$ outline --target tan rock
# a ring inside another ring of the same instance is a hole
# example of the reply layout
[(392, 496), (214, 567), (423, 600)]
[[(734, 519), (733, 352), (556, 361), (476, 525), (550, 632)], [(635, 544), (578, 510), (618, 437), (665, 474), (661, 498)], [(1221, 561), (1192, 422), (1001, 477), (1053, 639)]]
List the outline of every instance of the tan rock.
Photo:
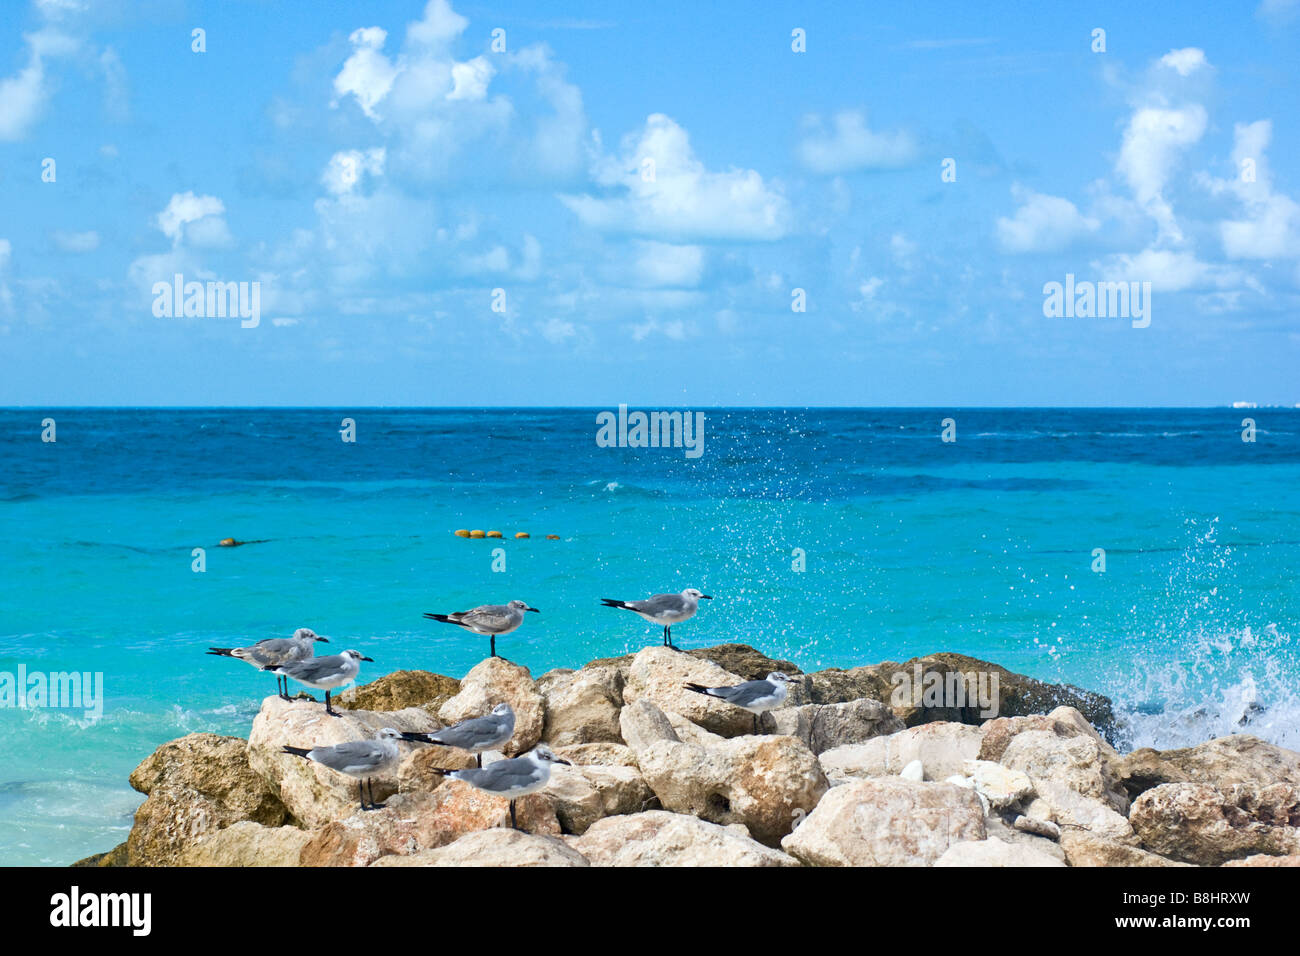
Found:
[(977, 793), (984, 797), (992, 810), (999, 811), (1014, 806), (1029, 797), (1033, 792), (1033, 784), (1029, 777), (1022, 772), (986, 760), (965, 760), (962, 765), (961, 775)]
[(996, 868), (1019, 867), (1065, 867), (1063, 862), (1033, 846), (1017, 845), (997, 839), (986, 839), (979, 841), (970, 841), (953, 844), (933, 863), (937, 867), (991, 867)]
[(625, 705), (648, 699), (662, 710), (679, 714), (711, 732), (726, 737), (734, 737), (753, 731), (753, 717), (749, 712), (714, 698), (687, 690), (684, 685), (690, 681), (705, 686), (722, 686), (740, 683), (740, 678), (709, 661), (663, 647), (648, 647), (636, 654), (629, 669), (623, 695)]
[(336, 708), (382, 712), (398, 711), (418, 706), (436, 714), (441, 705), (459, 692), (460, 681), (448, 676), (420, 670), (402, 670), (391, 673), (366, 684), (350, 688), (332, 699)]
[(802, 672), (794, 663), (786, 660), (771, 658), (749, 645), (734, 643), (728, 643), (705, 648), (692, 649), (686, 652), (694, 657), (709, 661), (726, 671), (736, 675), (745, 681), (763, 679), (771, 672), (778, 671), (790, 674), (801, 674)]
[(681, 742), (669, 719), (660, 708), (647, 699), (630, 702), (625, 705), (620, 714), (620, 730), (623, 738), (634, 753), (638, 753), (653, 744), (662, 741)]
[(1000, 761), (1005, 767), (1025, 773), (1033, 783), (1034, 792), (1052, 808), (1051, 818), (1059, 824), (1083, 827), (1097, 835), (1124, 842), (1132, 842), (1132, 832), (1127, 820), (1128, 797), (1108, 769), (1105, 743), (1089, 735), (1059, 736), (1052, 730), (1026, 730), (1012, 737)]
[(1300, 855), (1273, 856), (1262, 854), (1257, 854), (1242, 859), (1230, 860), (1222, 865), (1226, 867), (1300, 867)]
[[(321, 705), (302, 702), (288, 702), (269, 696), (254, 719), (248, 743), (248, 760), (251, 767), (275, 788), (292, 818), (311, 830), (330, 821), (347, 817), (358, 809), (358, 780), (283, 751), (285, 745), (310, 748), (373, 738), (377, 731), (389, 726), (400, 731), (433, 731), (442, 726), (433, 715), (418, 707), (395, 712), (345, 711), (338, 717), (328, 716)], [(373, 779), (375, 798), (381, 803), (397, 791), (401, 769)], [(405, 762), (423, 745), (402, 743)]]
[(631, 748), (623, 744), (609, 743), (592, 743), (553, 748), (557, 755), (575, 765), (582, 766), (636, 766), (635, 754)]
[(542, 739), (553, 747), (603, 742), (622, 743), (619, 721), (623, 700), (624, 672), (613, 666), (600, 668), (588, 668), (567, 672), (552, 672), (537, 682), (545, 703), (545, 720)]
[(981, 725), (983, 736), (979, 759), (1000, 762), (1011, 739), (1020, 733), (1033, 730), (1048, 731), (1056, 736), (1064, 738), (1086, 736), (1097, 742), (1102, 752), (1108, 760), (1116, 760), (1118, 755), (1077, 709), (1070, 707), (1058, 707), (1050, 713), (998, 718), (987, 721)]
[(291, 826), (268, 827), (249, 821), (242, 821), (204, 837), (183, 850), (177, 864), (182, 866), (203, 867), (294, 867), (298, 865), (301, 850), (311, 838), (310, 832)]
[(808, 817), (782, 843), (782, 848), (806, 864), (821, 866), (927, 866), (937, 861), (955, 843), (986, 839), (983, 809), (973, 791), (943, 783), (905, 781), (894, 776), (853, 782), (832, 788)]
[(1300, 853), (1300, 789), (1283, 783), (1263, 787), (1238, 783), (1221, 789), (1209, 784), (1173, 783), (1160, 785), (1143, 793), (1133, 804), (1129, 820), (1146, 848), (1166, 857), (1207, 866), (1220, 865), (1232, 859), (1258, 854), (1283, 855)]
[(701, 820), (693, 816), (655, 810), (635, 814), (608, 817), (593, 824), (582, 836), (572, 839), (570, 845), (597, 866), (666, 866), (699, 867), (755, 866), (798, 866), (797, 861), (750, 838), (745, 828), (738, 825), (722, 826)]
[(981, 736), (978, 728), (965, 724), (953, 722), (935, 722), (907, 729), (887, 736), (873, 738), (863, 743), (834, 748), (821, 754), (819, 760), (828, 777), (834, 780), (848, 780), (898, 775), (911, 761), (920, 760), (927, 780), (941, 780), (961, 772), (965, 761), (975, 758), (979, 750)]
[(466, 867), (558, 867), (589, 866), (587, 859), (560, 839), (552, 836), (530, 834), (511, 829), (499, 828), (468, 833), (448, 845), (403, 856), (393, 855), (384, 856), (369, 865), (377, 867)]
[(1066, 864), (1066, 856), (1064, 851), (1054, 838), (1025, 831), (1009, 825), (999, 816), (986, 816), (985, 823), (988, 838), (999, 840), (1014, 846), (1032, 849), (1035, 853), (1047, 856), (1062, 864)]
[(440, 708), (439, 717), (445, 725), (488, 714), (497, 703), (508, 702), (515, 712), (515, 733), (503, 749), (508, 756), (516, 756), (530, 749), (541, 740), (545, 719), (545, 701), (536, 688), (528, 669), (499, 658), (488, 658), (473, 667), (461, 681), (459, 693)]
[(1210, 782), (1221, 788), (1240, 783), (1262, 786), (1282, 782), (1300, 788), (1300, 754), (1274, 745), (1250, 735), (1233, 735), (1204, 742), (1194, 747), (1162, 751), (1142, 748), (1112, 762), (1114, 774), (1133, 797), (1160, 784), (1183, 782)]
[(1060, 843), (1065, 852), (1068, 864), (1077, 867), (1172, 867), (1187, 866), (1188, 864), (1173, 861), (1139, 848), (1103, 838), (1081, 830), (1066, 829), (1061, 832)]
[(198, 732), (164, 744), (132, 771), (130, 785), (148, 796), (136, 811), (134, 824), (126, 842), (128, 866), (174, 866), (183, 850), (202, 838), (245, 819), (269, 826), (278, 826), (286, 821), (286, 808), (270, 785), (250, 767), (247, 745), (242, 739)]
[(846, 702), (829, 704), (806, 704), (794, 707), (785, 707), (764, 715), (759, 726), (763, 731), (798, 737), (816, 754), (839, 747), (863, 742), (872, 738), (893, 734), (904, 730), (904, 725), (888, 705), (874, 700), (863, 699)]
[(657, 806), (655, 796), (636, 767), (618, 766), (568, 766), (558, 765), (553, 768), (547, 791), (564, 832), (580, 835), (598, 820), (606, 816), (635, 813)]

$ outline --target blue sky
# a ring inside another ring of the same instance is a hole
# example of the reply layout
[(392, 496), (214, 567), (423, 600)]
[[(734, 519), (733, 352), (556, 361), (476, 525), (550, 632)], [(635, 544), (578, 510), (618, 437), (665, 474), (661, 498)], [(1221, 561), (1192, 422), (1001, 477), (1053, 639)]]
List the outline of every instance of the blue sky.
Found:
[[(1300, 82), (1300, 4), (997, 4), (822, 5), (657, 3), (336, 3), (8, 0), (0, 8), (0, 404), (576, 405), (1107, 405), (1300, 403)], [(1126, 318), (1046, 318), (1043, 285), (1069, 275), (1085, 281), (1151, 282), (1151, 326), (1135, 329)], [(261, 320), (254, 329), (228, 318), (155, 316), (153, 285), (179, 272), (189, 281), (258, 282)], [(805, 31), (806, 52), (792, 51), (793, 29)], [(193, 52), (193, 29), (203, 29), (206, 52)], [(944, 159), (955, 161), (956, 181), (942, 181)], [(802, 288), (807, 311), (790, 308)]]

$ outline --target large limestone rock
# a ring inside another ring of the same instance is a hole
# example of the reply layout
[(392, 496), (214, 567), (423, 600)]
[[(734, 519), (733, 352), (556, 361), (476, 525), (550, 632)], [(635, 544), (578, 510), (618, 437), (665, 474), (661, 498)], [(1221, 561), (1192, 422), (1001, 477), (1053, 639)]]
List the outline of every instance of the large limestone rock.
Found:
[(979, 760), (965, 760), (962, 765), (961, 773), (946, 779), (953, 783), (973, 789), (981, 796), (989, 809), (995, 811), (1004, 811), (1020, 803), (1033, 793), (1033, 783), (1027, 775), (1017, 770), (1010, 769), (994, 762)]
[(765, 731), (799, 737), (815, 755), (839, 747), (863, 742), (872, 738), (893, 734), (905, 729), (903, 723), (886, 704), (871, 699), (863, 699), (833, 704), (806, 704), (795, 707), (785, 707), (764, 715), (760, 726)]
[[(275, 789), (292, 818), (310, 829), (350, 815), (359, 807), (357, 780), (302, 758), (282, 752), (285, 745), (310, 748), (372, 738), (378, 730), (389, 726), (401, 731), (429, 732), (443, 726), (433, 715), (418, 707), (395, 712), (346, 711), (336, 718), (326, 714), (322, 705), (267, 697), (252, 724), (248, 745), (248, 764)], [(375, 798), (382, 802), (397, 791), (399, 771), (373, 779)], [(401, 743), (406, 759), (424, 745)]]
[[(431, 793), (417, 792), (393, 796), (382, 810), (357, 813), (316, 830), (300, 854), (300, 866), (366, 866), (389, 854), (408, 855), (446, 845), (473, 831), (509, 826), (509, 800), (483, 793), (460, 781), (450, 781)], [(532, 833), (558, 835), (560, 827), (549, 799), (541, 793), (518, 799), (518, 820), (520, 827)]]
[(757, 841), (775, 846), (793, 827), (798, 819), (813, 810), (829, 785), (814, 755), (798, 739), (786, 736), (748, 736), (723, 740), (709, 747), (669, 740), (654, 742), (637, 753), (638, 764), (646, 782), (665, 809), (688, 814), (719, 824), (743, 823)]
[(384, 856), (369, 865), (376, 867), (555, 867), (581, 867), (590, 865), (588, 860), (558, 837), (526, 833), (511, 829), (497, 829), (470, 832), (448, 845), (403, 856), (393, 855)]
[(516, 756), (530, 749), (541, 740), (545, 719), (545, 701), (537, 689), (528, 669), (499, 658), (488, 658), (475, 665), (461, 681), (459, 693), (439, 709), (439, 718), (447, 725), (489, 713), (497, 703), (510, 702), (515, 714), (515, 734), (503, 748), (507, 756)]
[(1127, 843), (1133, 842), (1132, 831), (1127, 819), (1128, 798), (1108, 769), (1103, 743), (1087, 735), (1061, 737), (1051, 730), (1028, 730), (1011, 737), (1001, 761), (1006, 768), (1023, 772), (1033, 783), (1034, 792), (1050, 809), (1049, 819), (1060, 825), (1081, 827), (1099, 836)]
[(620, 713), (620, 731), (629, 748), (635, 753), (648, 748), (651, 744), (661, 741), (682, 742), (667, 715), (649, 699), (643, 699), (626, 704)]
[(798, 862), (787, 855), (752, 840), (744, 827), (738, 825), (722, 826), (687, 815), (655, 810), (630, 815), (607, 817), (592, 825), (582, 836), (572, 839), (570, 845), (597, 866), (679, 866), (683, 867), (774, 866), (797, 866)]
[(792, 674), (802, 674), (801, 670), (791, 661), (771, 658), (749, 645), (733, 643), (729, 643), (705, 648), (693, 649), (686, 652), (694, 657), (710, 661), (727, 672), (738, 675), (742, 680), (754, 680), (766, 678), (769, 673), (776, 671)]
[(551, 673), (538, 681), (545, 703), (545, 722), (541, 738), (554, 748), (574, 745), (604, 742), (621, 743), (619, 717), (623, 702), (624, 672), (615, 667), (603, 667)]
[(986, 839), (981, 841), (965, 842), (952, 845), (932, 864), (937, 867), (1065, 867), (1064, 862), (1031, 846), (1014, 844), (997, 839)]
[(1118, 760), (1118, 754), (1090, 724), (1078, 710), (1072, 707), (1064, 706), (1054, 709), (1051, 713), (998, 718), (985, 722), (982, 726), (983, 739), (981, 744), (980, 759), (996, 762), (1001, 761), (1008, 745), (1016, 735), (1029, 731), (1046, 731), (1063, 738), (1086, 736), (1097, 742), (1101, 751), (1108, 761)]
[(332, 699), (336, 708), (382, 712), (399, 711), (417, 706), (436, 714), (442, 704), (459, 692), (461, 682), (454, 678), (426, 671), (414, 670), (401, 670), (389, 674), (369, 683), (350, 688)]
[(268, 827), (249, 821), (241, 821), (207, 836), (185, 848), (178, 861), (180, 866), (209, 867), (294, 867), (298, 865), (301, 850), (311, 839), (310, 832), (291, 826)]
[(553, 768), (550, 782), (546, 790), (565, 833), (581, 834), (598, 820), (607, 816), (640, 812), (654, 806), (656, 797), (636, 767), (591, 765), (570, 767), (558, 765)]
[(1060, 843), (1065, 852), (1068, 864), (1077, 867), (1181, 867), (1189, 864), (1173, 861), (1139, 848), (1103, 838), (1081, 830), (1068, 829), (1061, 832)]
[(175, 866), (182, 852), (205, 836), (244, 820), (274, 827), (286, 822), (286, 808), (272, 787), (250, 767), (247, 744), (242, 739), (198, 732), (164, 744), (132, 771), (129, 784), (147, 798), (136, 811), (134, 824), (126, 842), (128, 866)]
[(933, 864), (955, 843), (983, 840), (987, 835), (982, 807), (973, 790), (942, 783), (908, 781), (895, 777), (862, 780), (832, 788), (807, 818), (780, 844), (785, 851), (810, 866), (925, 866)]
[(1280, 867), (1300, 867), (1300, 855), (1293, 854), (1284, 856), (1254, 855), (1242, 859), (1229, 861), (1222, 866), (1227, 867), (1246, 867), (1250, 868), (1263, 867), (1273, 868)]
[(742, 682), (739, 676), (724, 670), (711, 662), (660, 646), (645, 648), (636, 654), (629, 668), (623, 694), (625, 705), (647, 699), (662, 710), (679, 714), (711, 732), (727, 738), (753, 732), (753, 714), (714, 698), (687, 690), (683, 685), (690, 681), (705, 686), (733, 685)]
[(1300, 788), (1300, 754), (1271, 744), (1251, 735), (1233, 735), (1201, 743), (1195, 747), (1163, 751), (1142, 748), (1112, 762), (1114, 774), (1133, 798), (1160, 784), (1186, 782), (1210, 782), (1220, 787), (1241, 783), (1262, 786), (1281, 782)]
[(965, 761), (974, 759), (979, 751), (981, 735), (978, 728), (957, 722), (936, 722), (914, 727), (886, 736), (873, 738), (863, 743), (834, 748), (821, 754), (819, 760), (827, 776), (838, 781), (898, 775), (913, 761), (920, 761), (926, 780), (941, 780), (962, 772)]
[(1205, 783), (1170, 783), (1151, 788), (1136, 799), (1129, 818), (1144, 847), (1162, 856), (1206, 866), (1220, 865), (1230, 860), (1256, 854), (1283, 855), (1300, 853), (1300, 789), (1285, 783), (1261, 787), (1250, 784), (1234, 784), (1221, 788)]
[(1066, 864), (1066, 854), (1059, 844), (1055, 842), (1056, 838), (1029, 832), (1007, 824), (1002, 818), (996, 815), (985, 815), (985, 825), (988, 839), (1002, 841), (1016, 847), (1032, 849), (1036, 854), (1047, 856), (1063, 864)]
[(632, 748), (620, 743), (592, 743), (553, 748), (557, 755), (576, 766), (621, 766), (636, 767), (635, 755)]

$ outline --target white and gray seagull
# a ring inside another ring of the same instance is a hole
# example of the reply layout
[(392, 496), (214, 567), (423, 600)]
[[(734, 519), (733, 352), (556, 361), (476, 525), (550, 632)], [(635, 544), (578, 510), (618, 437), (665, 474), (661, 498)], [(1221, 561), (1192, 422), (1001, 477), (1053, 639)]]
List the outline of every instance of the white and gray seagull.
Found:
[(265, 667), (262, 669), (283, 675), (309, 687), (325, 691), (326, 713), (332, 716), (341, 716), (331, 708), (330, 692), (355, 680), (359, 673), (361, 661), (374, 662), (371, 658), (364, 656), (357, 650), (346, 650), (339, 654), (312, 658), (306, 660)]
[(522, 624), (525, 612), (541, 613), (537, 609), (520, 600), (512, 600), (506, 604), (479, 606), (467, 611), (446, 614), (432, 613), (424, 613), (424, 618), (457, 625), (478, 634), (490, 637), (490, 657), (496, 657), (495, 644), (495, 637), (511, 633)]
[[(283, 752), (303, 758), (359, 780), (360, 803), (362, 811), (382, 809), (384, 805), (375, 803), (372, 778), (382, 774), (398, 764), (401, 755), (399, 744), (404, 738), (402, 733), (392, 728), (384, 728), (378, 732), (373, 740), (361, 741), (350, 741), (331, 746), (310, 749), (285, 746)], [(365, 789), (368, 784), (370, 791), (370, 804), (366, 803)]]
[(705, 594), (694, 588), (687, 588), (679, 594), (657, 594), (644, 600), (626, 601), (602, 598), (603, 606), (630, 610), (649, 622), (663, 626), (664, 646), (677, 650), (671, 642), (671, 625), (685, 621), (694, 616), (698, 608), (698, 602), (703, 599), (711, 600), (713, 596)]
[[(310, 658), (314, 655), (314, 642), (328, 642), (327, 638), (319, 636), (309, 628), (298, 628), (291, 638), (274, 638), (262, 640), (248, 647), (236, 648), (226, 648), (210, 647), (206, 654), (229, 657), (242, 660), (259, 669), (265, 669), (270, 665), (283, 664)], [(287, 679), (277, 674), (277, 693), (282, 699), (289, 700)]]
[(437, 771), (452, 779), (463, 781), (486, 793), (509, 798), (511, 827), (519, 830), (516, 814), (516, 799), (539, 791), (548, 786), (552, 764), (571, 765), (569, 761), (561, 760), (545, 744), (540, 744), (528, 752), (516, 758), (495, 761), (484, 767), (459, 770), (441, 770)]
[(502, 702), (496, 705), (489, 714), (465, 720), (440, 730), (426, 733), (409, 732), (402, 735), (406, 740), (452, 747), (469, 751), (477, 756), (477, 766), (482, 768), (482, 753), (505, 743), (513, 736), (515, 725), (515, 714), (510, 704)]
[(789, 686), (796, 678), (781, 672), (770, 672), (766, 679), (749, 681), (734, 686), (708, 687), (695, 683), (685, 683), (686, 689), (722, 700), (751, 712), (754, 716), (754, 733), (758, 734), (760, 715), (781, 706), (787, 697)]

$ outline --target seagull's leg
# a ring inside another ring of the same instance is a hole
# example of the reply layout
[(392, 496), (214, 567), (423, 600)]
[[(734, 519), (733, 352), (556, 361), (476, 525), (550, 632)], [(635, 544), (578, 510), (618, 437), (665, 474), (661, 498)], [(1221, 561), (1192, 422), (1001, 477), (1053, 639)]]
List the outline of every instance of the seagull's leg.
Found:
[(490, 657), (496, 657), (497, 655), (495, 649), (495, 635), (490, 635)]
[(757, 712), (754, 715), (754, 732), (757, 736), (760, 732), (760, 716)]
[(480, 752), (476, 754), (477, 763), (477, 767), (480, 768), (482, 767), (482, 753)]
[(511, 828), (518, 830), (519, 828), (517, 823), (516, 808), (516, 802), (513, 798), (510, 802)]
[(326, 713), (335, 717), (339, 717), (342, 716), (332, 709), (331, 702), (331, 692), (327, 689), (325, 692), (325, 697)]
[(360, 809), (364, 811), (368, 809), (365, 800), (364, 781), (359, 778), (358, 788), (359, 786), (359, 793)]
[(386, 805), (378, 804), (375, 799), (373, 789), (373, 778), (369, 778), (367, 782), (369, 787), (371, 810), (380, 810)]

